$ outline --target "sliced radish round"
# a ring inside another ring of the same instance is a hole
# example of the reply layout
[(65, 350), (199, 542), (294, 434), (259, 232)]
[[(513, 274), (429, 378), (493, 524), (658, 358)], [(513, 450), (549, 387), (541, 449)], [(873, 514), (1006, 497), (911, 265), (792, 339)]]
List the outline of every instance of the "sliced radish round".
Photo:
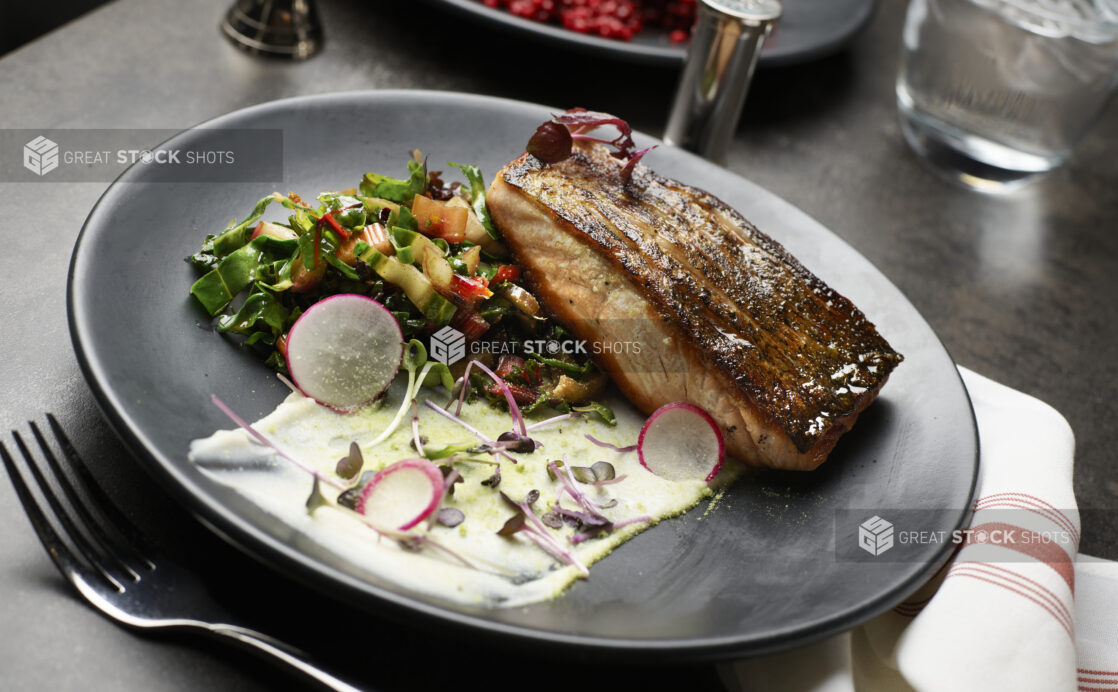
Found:
[(428, 460), (420, 458), (410, 458), (395, 463), (381, 470), (364, 488), (355, 509), (376, 524), (401, 530), (408, 530), (431, 515), (441, 503), (444, 489), (443, 475), (437, 466)]
[(640, 463), (651, 472), (668, 480), (712, 480), (721, 468), (725, 454), (724, 440), (718, 425), (710, 415), (700, 407), (684, 402), (668, 403), (657, 410), (648, 418), (640, 433), (637, 448)]
[(373, 401), (387, 388), (399, 371), (403, 353), (403, 336), (396, 319), (383, 305), (372, 299), (358, 294), (339, 294), (315, 303), (302, 314), (292, 327), (287, 338), (287, 363), (294, 382), (304, 394), (327, 406), (338, 409), (349, 410)]

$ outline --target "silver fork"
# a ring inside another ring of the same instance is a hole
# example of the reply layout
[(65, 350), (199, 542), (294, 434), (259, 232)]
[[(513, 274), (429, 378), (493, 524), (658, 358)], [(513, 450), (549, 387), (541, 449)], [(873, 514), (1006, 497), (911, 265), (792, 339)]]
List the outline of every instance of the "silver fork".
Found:
[[(92, 605), (120, 624), (143, 631), (162, 630), (186, 630), (214, 636), (283, 663), (328, 689), (347, 692), (361, 692), (357, 688), (310, 664), (306, 654), (270, 636), (231, 623), (228, 613), (209, 595), (199, 575), (159, 552), (144, 535), (117, 509), (92, 476), (53, 415), (47, 414), (48, 425), (75, 478), (73, 484), (54, 451), (34, 421), (29, 424), (41, 456), (46, 461), (46, 471), (16, 430), (11, 434), (46, 504), (37, 501), (5, 445), (0, 441), (0, 456), (37, 535), (59, 570)], [(48, 472), (62, 491), (60, 498), (46, 478)], [(62, 539), (53, 526), (51, 518), (70, 542)]]

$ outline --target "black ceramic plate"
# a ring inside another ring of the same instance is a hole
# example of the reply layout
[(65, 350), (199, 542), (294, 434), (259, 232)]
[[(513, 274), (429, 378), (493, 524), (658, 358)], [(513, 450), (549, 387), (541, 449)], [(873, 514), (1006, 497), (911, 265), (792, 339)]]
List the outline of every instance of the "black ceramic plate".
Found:
[[(873, 557), (856, 549), (857, 521), (835, 520), (845, 508), (885, 515), (892, 508), (926, 507), (937, 511), (920, 529), (951, 530), (963, 523), (977, 473), (976, 436), (969, 401), (952, 362), (924, 320), (888, 280), (844, 242), (795, 208), (759, 187), (687, 152), (662, 146), (645, 160), (660, 172), (707, 189), (736, 207), (862, 308), (905, 358), (877, 401), (819, 471), (806, 474), (765, 472), (739, 480), (716, 510), (700, 519), (702, 509), (644, 532), (594, 567), (591, 577), (552, 602), (516, 609), (483, 611), (432, 600), (370, 578), (353, 565), (328, 554), (193, 468), (186, 458), (189, 441), (230, 425), (208, 399), (214, 392), (251, 420), (269, 412), (287, 393), (269, 370), (210, 330), (209, 321), (187, 292), (196, 274), (182, 259), (195, 251), (203, 238), (274, 189), (311, 193), (352, 185), (365, 171), (400, 171), (409, 150), (419, 147), (434, 161), (477, 162), (489, 176), (522, 151), (527, 138), (552, 110), (541, 106), (466, 95), (429, 92), (371, 92), (305, 97), (260, 105), (210, 121), (205, 128), (281, 128), (284, 133), (285, 178), (268, 183), (153, 183), (146, 168), (132, 168), (113, 184), (93, 209), (78, 240), (71, 267), (69, 302), (72, 335), (82, 368), (112, 426), (154, 474), (202, 521), (243, 549), (314, 586), (379, 612), (516, 638), (618, 654), (657, 651), (665, 658), (708, 658), (779, 649), (855, 625), (904, 599), (945, 559), (947, 545), (933, 544)], [(213, 129), (196, 129), (178, 135), (168, 146), (205, 150)]]
[[(767, 40), (760, 57), (760, 66), (775, 66), (801, 63), (833, 53), (854, 37), (873, 15), (876, 0), (783, 0), (783, 15), (777, 27)], [(573, 32), (559, 25), (545, 24), (515, 16), (503, 9), (488, 8), (478, 0), (429, 0), (434, 3), (444, 5), (495, 27), (596, 54), (629, 61), (670, 66), (680, 64), (685, 56), (686, 44), (671, 43), (665, 30), (646, 28), (631, 41), (626, 42)]]

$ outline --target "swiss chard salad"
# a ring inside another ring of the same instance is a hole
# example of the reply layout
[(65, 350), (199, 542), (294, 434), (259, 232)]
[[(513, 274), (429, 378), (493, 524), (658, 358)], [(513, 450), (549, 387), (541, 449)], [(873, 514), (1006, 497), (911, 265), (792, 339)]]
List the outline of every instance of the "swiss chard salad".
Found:
[[(565, 412), (572, 406), (587, 406), (610, 421), (613, 413), (596, 401), (607, 380), (585, 353), (532, 354), (524, 341), (557, 343), (567, 337), (563, 329), (545, 318), (535, 297), (522, 286), (521, 271), (502, 244), (486, 209), (484, 180), (478, 166), (449, 163), (466, 181), (445, 182), (440, 171), (431, 171), (417, 150), (407, 162), (408, 177), (399, 179), (376, 173), (365, 173), (356, 188), (320, 194), (311, 202), (294, 193), (274, 193), (260, 200), (247, 217), (206, 238), (200, 250), (188, 259), (202, 273), (190, 292), (216, 321), (216, 328), (260, 355), (268, 366), (287, 375), (287, 337), (292, 326), (307, 308), (330, 295), (349, 294), (367, 295), (385, 306), (396, 319), (405, 338), (425, 341), (438, 330), (450, 325), (470, 343), (485, 338), (488, 346), (478, 359), (496, 370), (526, 414), (544, 405)], [(504, 400), (498, 386), (478, 380), (479, 391), (496, 403)], [(261, 221), (273, 204), (289, 213), (283, 221)], [(467, 363), (461, 362), (455, 374), (460, 376)]]

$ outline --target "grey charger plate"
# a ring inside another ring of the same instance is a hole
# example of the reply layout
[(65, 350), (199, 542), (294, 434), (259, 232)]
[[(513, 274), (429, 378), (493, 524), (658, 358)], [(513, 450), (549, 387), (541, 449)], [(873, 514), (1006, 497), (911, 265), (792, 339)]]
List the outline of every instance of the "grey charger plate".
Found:
[(285, 179), (264, 183), (156, 183), (148, 169), (133, 166), (107, 190), (88, 217), (74, 250), (67, 292), (71, 332), (81, 367), (112, 427), (153, 475), (202, 522), (243, 550), (322, 591), (380, 614), (445, 629), (450, 626), (520, 642), (617, 655), (657, 653), (657, 660), (712, 659), (778, 650), (852, 627), (898, 603), (930, 576), (947, 557), (950, 544), (901, 545), (876, 557), (857, 549), (857, 522), (923, 506), (918, 529), (952, 531), (965, 523), (977, 473), (977, 438), (969, 399), (951, 359), (925, 321), (895, 287), (864, 258), (813, 219), (758, 186), (689, 153), (662, 145), (644, 160), (658, 171), (710, 191), (732, 204), (862, 309), (905, 358), (879, 397), (820, 469), (811, 473), (751, 472), (731, 488), (716, 509), (704, 515), (701, 507), (639, 535), (593, 567), (590, 577), (553, 601), (524, 608), (491, 610), (449, 604), (384, 583), (318, 547), (194, 468), (186, 458), (189, 442), (230, 424), (209, 400), (215, 393), (250, 420), (268, 413), (287, 392), (261, 363), (212, 332), (206, 315), (187, 293), (196, 273), (182, 259), (195, 251), (206, 233), (219, 230), (273, 189), (311, 194), (352, 185), (366, 170), (399, 174), (410, 149), (420, 147), (432, 161), (477, 162), (489, 176), (521, 152), (528, 137), (553, 109), (512, 101), (441, 92), (386, 91), (310, 96), (268, 103), (228, 114), (174, 137), (167, 146), (204, 149), (218, 128), (276, 128), (284, 130)]
[[(802, 63), (832, 54), (854, 38), (873, 16), (877, 0), (783, 0), (783, 16), (763, 47), (759, 62), (762, 67), (772, 67)], [(557, 25), (541, 23), (513, 15), (503, 9), (488, 8), (478, 0), (428, 0), (436, 5), (442, 5), (490, 26), (550, 43), (601, 56), (632, 62), (669, 66), (682, 64), (688, 45), (670, 42), (667, 31), (648, 27), (628, 42), (579, 33)]]

